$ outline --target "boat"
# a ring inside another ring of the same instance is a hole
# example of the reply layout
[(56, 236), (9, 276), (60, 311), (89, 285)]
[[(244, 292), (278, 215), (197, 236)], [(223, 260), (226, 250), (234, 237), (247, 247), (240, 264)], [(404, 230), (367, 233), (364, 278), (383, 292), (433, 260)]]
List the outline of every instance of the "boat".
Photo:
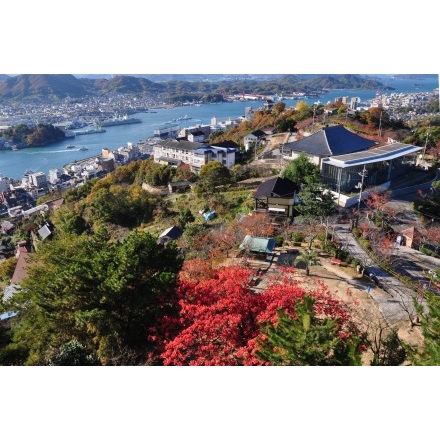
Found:
[(98, 128), (94, 129), (89, 129), (81, 131), (76, 131), (75, 134), (78, 135), (82, 135), (93, 134), (102, 133), (106, 132), (106, 130), (101, 128)]
[(183, 121), (184, 120), (188, 120), (193, 119), (187, 115), (184, 116), (180, 117), (179, 117), (173, 120), (173, 122)]
[(70, 149), (76, 148), (75, 147), (75, 145), (70, 144), (65, 148)]
[(80, 148), (79, 147), (79, 151), (86, 151), (89, 149), (87, 147), (83, 146)]
[(120, 125), (138, 123), (142, 123), (141, 119), (135, 118), (128, 118), (126, 114), (122, 117), (115, 117), (114, 119), (101, 121), (97, 121), (97, 125), (102, 126), (113, 126)]

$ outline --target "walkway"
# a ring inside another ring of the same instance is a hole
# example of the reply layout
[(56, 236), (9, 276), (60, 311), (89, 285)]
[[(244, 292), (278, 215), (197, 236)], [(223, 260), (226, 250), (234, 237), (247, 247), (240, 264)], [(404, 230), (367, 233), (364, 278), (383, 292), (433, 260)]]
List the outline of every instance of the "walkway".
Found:
[[(368, 254), (358, 243), (351, 232), (349, 224), (337, 224), (333, 226), (334, 234), (340, 242), (343, 248), (349, 252), (354, 258), (358, 259), (365, 268), (365, 272), (375, 283), (377, 287), (370, 290), (369, 294), (376, 302), (386, 321), (390, 324), (403, 320), (408, 320), (411, 316), (413, 319), (416, 315), (413, 303), (413, 298), (417, 293), (408, 288), (398, 280), (376, 265), (371, 259)], [(384, 298), (383, 292), (388, 293)]]

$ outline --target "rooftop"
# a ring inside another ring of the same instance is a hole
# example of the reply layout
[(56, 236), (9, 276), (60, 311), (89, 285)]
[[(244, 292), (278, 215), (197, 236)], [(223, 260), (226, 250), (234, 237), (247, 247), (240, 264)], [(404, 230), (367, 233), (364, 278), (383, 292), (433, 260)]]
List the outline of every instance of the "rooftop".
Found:
[(380, 147), (374, 148), (368, 150), (326, 158), (323, 159), (323, 164), (325, 163), (340, 168), (344, 168), (366, 164), (390, 160), (409, 154), (417, 152), (424, 148), (408, 144), (394, 143)]
[(327, 127), (309, 136), (294, 142), (287, 143), (283, 145), (283, 149), (289, 149), (315, 155), (325, 156), (329, 156), (353, 153), (359, 151), (365, 150), (377, 144), (376, 142), (358, 135), (350, 131), (340, 124), (336, 126)]

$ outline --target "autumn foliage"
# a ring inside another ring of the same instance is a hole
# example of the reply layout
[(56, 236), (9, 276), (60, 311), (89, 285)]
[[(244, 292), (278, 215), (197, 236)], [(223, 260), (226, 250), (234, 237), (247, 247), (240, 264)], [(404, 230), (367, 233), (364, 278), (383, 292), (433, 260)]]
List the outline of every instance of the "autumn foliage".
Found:
[(295, 306), (306, 294), (315, 298), (315, 315), (329, 317), (337, 321), (341, 335), (349, 335), (356, 330), (351, 323), (348, 306), (333, 298), (324, 284), (318, 282), (305, 290), (292, 276), (294, 272), (293, 268), (281, 269), (280, 276), (269, 281), (268, 288), (252, 290), (249, 280), (256, 274), (253, 270), (236, 266), (228, 266), (214, 270), (210, 279), (200, 278), (192, 280), (187, 276), (181, 278), (177, 293), (180, 307), (179, 318), (174, 321), (175, 329), (175, 336), (164, 342), (163, 361), (165, 365), (204, 365), (209, 366), (264, 365), (255, 355), (256, 341), (260, 334), (261, 324), (266, 322), (277, 323), (277, 310), (281, 310), (295, 318)]

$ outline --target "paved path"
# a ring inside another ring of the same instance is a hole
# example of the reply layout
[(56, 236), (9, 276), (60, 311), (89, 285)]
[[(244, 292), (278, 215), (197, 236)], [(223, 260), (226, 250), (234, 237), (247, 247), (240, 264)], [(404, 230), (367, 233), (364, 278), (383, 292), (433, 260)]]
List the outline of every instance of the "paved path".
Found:
[[(377, 303), (379, 308), (387, 322), (391, 324), (403, 320), (408, 320), (410, 316), (415, 318), (415, 310), (413, 304), (413, 297), (417, 294), (413, 290), (409, 289), (398, 280), (377, 266), (371, 259), (367, 253), (358, 243), (350, 231), (350, 226), (347, 224), (338, 224), (333, 226), (334, 234), (338, 239), (344, 248), (365, 267), (365, 271), (380, 289), (374, 288), (370, 290), (369, 294)], [(386, 292), (386, 296), (380, 291)]]

